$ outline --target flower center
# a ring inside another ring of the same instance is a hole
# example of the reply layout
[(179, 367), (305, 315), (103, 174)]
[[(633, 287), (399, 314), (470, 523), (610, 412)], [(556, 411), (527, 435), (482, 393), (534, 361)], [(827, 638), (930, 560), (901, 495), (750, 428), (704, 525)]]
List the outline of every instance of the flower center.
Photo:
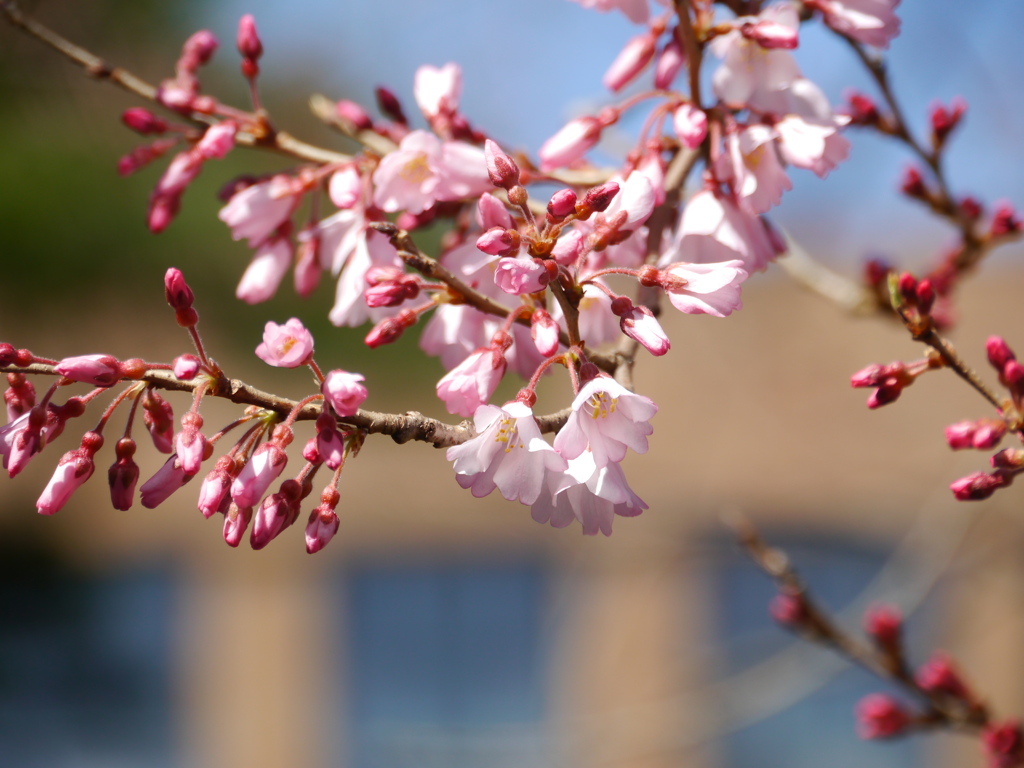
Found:
[(401, 175), (404, 180), (412, 184), (421, 184), (431, 177), (432, 173), (427, 161), (427, 157), (425, 153), (417, 153), (402, 166)]
[(591, 410), (590, 415), (592, 419), (606, 418), (615, 412), (617, 405), (617, 398), (609, 396), (606, 392), (599, 392), (591, 396), (587, 403), (588, 406)]

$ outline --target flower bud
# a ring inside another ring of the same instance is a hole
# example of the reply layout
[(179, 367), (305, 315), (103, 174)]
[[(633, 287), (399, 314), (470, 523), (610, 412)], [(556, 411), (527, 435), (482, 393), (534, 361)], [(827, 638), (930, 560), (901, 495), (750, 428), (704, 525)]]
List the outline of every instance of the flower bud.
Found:
[(994, 214), (990, 229), (990, 236), (997, 237), (1020, 232), (1023, 226), (1021, 220), (1017, 217), (1013, 206), (1009, 203), (1004, 202), (998, 205)]
[(582, 158), (599, 140), (604, 126), (598, 118), (588, 116), (575, 119), (568, 123), (542, 145), (538, 153), (541, 160), (541, 170), (547, 172), (570, 164)]
[(375, 94), (380, 111), (386, 116), (395, 122), (401, 125), (407, 125), (408, 122), (403, 110), (401, 104), (395, 94), (386, 88), (378, 86), (375, 90)]
[(613, 92), (619, 91), (634, 79), (648, 66), (655, 54), (657, 39), (655, 35), (649, 31), (629, 40), (612, 63), (603, 78), (603, 85)]
[(1001, 723), (990, 722), (982, 728), (982, 744), (988, 759), (988, 763), (991, 768), (1016, 768), (1024, 763), (1024, 734), (1019, 720), (1011, 720)]
[(673, 112), (673, 125), (677, 136), (682, 144), (691, 149), (695, 149), (702, 144), (707, 134), (707, 117), (705, 112), (689, 102), (682, 102)]
[(135, 488), (141, 471), (133, 458), (136, 448), (136, 442), (127, 436), (119, 440), (115, 447), (116, 459), (108, 471), (108, 482), (110, 487), (112, 504), (115, 509), (126, 512), (132, 505)]
[(520, 183), (520, 171), (517, 165), (510, 156), (503, 152), (498, 144), (487, 138), (484, 147), (486, 165), (489, 178), (493, 185), (508, 190)]
[(240, 18), (238, 28), (236, 41), (238, 49), (243, 58), (255, 61), (259, 59), (263, 52), (262, 44), (258, 34), (254, 19), (251, 14), (245, 14)]
[(948, 109), (940, 103), (934, 104), (930, 111), (930, 120), (932, 131), (932, 141), (935, 146), (941, 146), (955, 127), (957, 126), (967, 109), (967, 102), (958, 96), (952, 102)]
[(549, 357), (557, 353), (559, 345), (559, 329), (557, 324), (548, 312), (542, 309), (536, 309), (531, 317), (531, 337), (539, 353), (545, 357)]
[(54, 367), (58, 372), (71, 380), (99, 387), (109, 387), (118, 382), (122, 376), (117, 359), (109, 355), (94, 354), (64, 358)]
[(476, 245), (479, 250), (490, 255), (507, 256), (517, 253), (521, 245), (521, 236), (517, 230), (493, 227), (482, 234), (476, 241)]
[(576, 205), (576, 211), (579, 218), (584, 220), (594, 213), (605, 211), (618, 193), (620, 188), (616, 182), (606, 182), (587, 191), (583, 198)]
[(857, 732), (861, 739), (875, 739), (888, 738), (904, 733), (911, 721), (910, 716), (902, 706), (892, 697), (882, 694), (872, 694), (861, 699), (856, 708)]
[(900, 190), (907, 196), (917, 199), (923, 199), (927, 197), (927, 190), (920, 172), (915, 166), (907, 166), (904, 170), (902, 178), (900, 182)]
[(789, 627), (800, 627), (808, 618), (807, 608), (802, 595), (793, 593), (781, 592), (772, 599), (769, 605), (769, 612), (772, 618), (781, 625)]
[(372, 129), (373, 125), (369, 114), (357, 103), (344, 99), (338, 101), (335, 106), (335, 110), (338, 117), (347, 122), (352, 124), (355, 129), (360, 131)]
[(567, 188), (559, 191), (553, 194), (547, 206), (547, 212), (550, 218), (555, 221), (560, 221), (574, 212), (577, 199), (575, 192), (571, 189)]
[(676, 77), (685, 64), (685, 55), (674, 30), (668, 42), (663, 48), (655, 65), (654, 86), (658, 89), (665, 90), (670, 89)]
[(762, 48), (767, 50), (776, 49), (792, 50), (798, 47), (798, 32), (796, 28), (767, 19), (760, 19), (755, 22), (745, 22), (740, 27), (740, 32), (743, 37), (756, 43)]
[(922, 689), (929, 692), (940, 692), (964, 700), (970, 700), (971, 696), (963, 680), (953, 666), (951, 657), (946, 653), (939, 651), (933, 654), (926, 663), (919, 668), (915, 675), (915, 680)]
[(899, 610), (894, 606), (886, 604), (877, 604), (869, 607), (864, 615), (863, 624), (865, 632), (881, 647), (885, 649), (895, 649), (899, 647), (902, 630), (903, 619)]
[(184, 381), (192, 380), (199, 372), (201, 364), (199, 358), (191, 354), (183, 354), (174, 359), (172, 366), (172, 371), (175, 377)]
[(185, 473), (176, 454), (172, 454), (162, 466), (140, 489), (140, 499), (143, 506), (150, 509), (156, 508), (174, 493), (193, 478), (194, 474)]
[(231, 503), (225, 515), (223, 531), (223, 536), (228, 546), (238, 547), (242, 539), (252, 517), (253, 507), (239, 507), (236, 503)]
[(129, 128), (141, 134), (151, 134), (162, 133), (167, 130), (168, 126), (166, 121), (143, 108), (136, 107), (127, 109), (122, 115), (122, 122)]
[(165, 296), (169, 305), (176, 310), (191, 308), (194, 301), (194, 294), (186, 282), (180, 270), (172, 267), (165, 274)]
[(329, 371), (321, 387), (326, 403), (331, 406), (338, 415), (344, 417), (353, 416), (368, 396), (367, 388), (361, 383), (365, 379), (361, 374), (348, 372), (338, 369)]

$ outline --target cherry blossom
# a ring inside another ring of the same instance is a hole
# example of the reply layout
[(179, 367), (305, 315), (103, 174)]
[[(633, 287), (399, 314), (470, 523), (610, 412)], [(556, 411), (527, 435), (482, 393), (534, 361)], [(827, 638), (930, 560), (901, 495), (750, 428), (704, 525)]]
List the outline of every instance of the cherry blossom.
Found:
[(654, 431), (648, 421), (657, 413), (658, 407), (649, 398), (631, 392), (609, 376), (599, 374), (582, 386), (573, 402), (571, 413), (565, 425), (556, 436), (553, 447), (567, 459), (574, 459), (586, 452), (591, 454), (597, 467), (602, 468), (613, 462), (620, 462), (624, 457), (628, 447), (639, 453), (645, 453), (648, 447), (647, 436)]
[(734, 311), (742, 308), (740, 285), (749, 277), (740, 259), (723, 262), (706, 264), (688, 264), (682, 263), (669, 266), (666, 270), (670, 276), (684, 281), (686, 285), (668, 290), (668, 299), (675, 308), (687, 314), (708, 314), (718, 317), (726, 317)]
[(311, 359), (313, 351), (313, 337), (298, 318), (290, 318), (283, 326), (268, 320), (265, 326), (262, 343), (255, 350), (256, 355), (269, 365), (277, 367), (294, 368), (304, 365)]
[(541, 495), (547, 472), (563, 472), (568, 463), (542, 438), (530, 407), (519, 401), (512, 401), (501, 407), (486, 405), (479, 406), (474, 415), (475, 437), (462, 444), (448, 448), (447, 459), (453, 462), (458, 484), (479, 498), (488, 495), (497, 487), (506, 500), (519, 500), (522, 504), (532, 505)]

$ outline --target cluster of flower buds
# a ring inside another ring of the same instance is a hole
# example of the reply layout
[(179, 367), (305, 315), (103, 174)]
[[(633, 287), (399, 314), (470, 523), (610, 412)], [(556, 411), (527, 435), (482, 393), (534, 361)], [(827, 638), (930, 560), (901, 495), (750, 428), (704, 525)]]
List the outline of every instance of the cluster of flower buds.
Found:
[[(250, 544), (260, 549), (298, 519), (301, 501), (312, 491), (313, 477), (323, 464), (334, 473), (306, 527), (307, 550), (320, 550), (337, 530), (338, 480), (346, 457), (356, 453), (363, 438), (357, 429), (339, 426), (337, 420), (353, 417), (367, 396), (361, 375), (334, 369), (324, 376), (313, 359), (313, 337), (295, 317), (283, 325), (269, 322), (255, 354), (272, 366), (292, 368), (308, 365), (321, 384), (320, 391), (289, 407), (283, 422), (276, 411), (250, 407), (244, 416), (207, 438), (199, 408), (205, 394), (215, 394), (227, 381), (218, 366), (207, 357), (196, 330), (198, 315), (193, 306), (194, 294), (179, 270), (172, 268), (165, 275), (165, 295), (179, 325), (189, 330), (198, 354), (181, 355), (171, 364), (151, 364), (138, 359), (120, 361), (110, 355), (81, 355), (54, 362), (0, 343), (0, 365), (26, 368), (37, 364), (49, 367), (59, 378), (40, 400), (23, 372), (9, 372), (5, 398), (9, 424), (0, 429), (0, 458), (12, 478), (62, 432), (68, 420), (83, 414), (89, 402), (119, 384), (127, 384), (106, 409), (96, 427), (84, 434), (79, 447), (64, 454), (36, 505), (40, 514), (53, 515), (95, 472), (95, 456), (104, 443), (103, 431), (119, 405), (131, 403), (124, 432), (116, 444), (115, 459), (107, 474), (114, 508), (127, 511), (134, 502), (140, 471), (134, 459), (137, 446), (131, 434), (136, 411), (141, 404), (145, 424), (158, 451), (171, 455), (160, 469), (138, 488), (142, 506), (155, 508), (198, 475), (220, 441), (233, 429), (244, 427), (242, 437), (217, 461), (200, 488), (198, 507), (207, 518), (218, 512), (224, 515), (224, 539), (236, 547), (252, 521)], [(323, 402), (317, 421), (317, 434), (302, 451), (307, 463), (294, 478), (285, 479), (275, 493), (269, 491), (288, 463), (287, 447), (293, 440), (292, 425), (308, 403)], [(170, 374), (179, 382), (192, 382), (193, 407), (181, 416), (179, 431), (175, 432), (172, 407), (154, 388)], [(89, 394), (56, 406), (52, 399), (59, 388), (78, 382), (95, 387)]]
[(940, 360), (931, 356), (922, 360), (906, 363), (898, 361), (885, 365), (872, 364), (851, 375), (851, 385), (855, 388), (874, 388), (867, 401), (868, 408), (874, 409), (893, 402), (898, 398), (904, 389), (914, 383), (919, 376), (942, 365)]

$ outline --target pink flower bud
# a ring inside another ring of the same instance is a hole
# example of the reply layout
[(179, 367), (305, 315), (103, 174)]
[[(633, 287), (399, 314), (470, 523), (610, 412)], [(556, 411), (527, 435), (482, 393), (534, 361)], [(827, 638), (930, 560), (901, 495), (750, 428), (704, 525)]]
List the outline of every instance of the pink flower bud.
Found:
[(531, 317), (531, 336), (539, 353), (545, 357), (549, 357), (557, 353), (559, 345), (559, 329), (557, 324), (548, 312), (542, 309), (536, 309)]
[(6, 405), (8, 425), (30, 410), (36, 404), (36, 394), (34, 386), (24, 374), (14, 373), (7, 373), (7, 379), (9, 386), (4, 393), (4, 400)]
[(378, 86), (375, 90), (375, 94), (380, 111), (391, 120), (401, 125), (407, 125), (408, 121), (405, 115), (400, 102), (393, 92), (386, 88)]
[(411, 310), (402, 310), (396, 317), (385, 319), (372, 329), (365, 338), (364, 343), (371, 348), (375, 348), (385, 344), (392, 343), (400, 338), (405, 329), (414, 325), (417, 319), (416, 313)]
[[(612, 312), (620, 318), (620, 328), (624, 334), (633, 339), (655, 356), (663, 356), (670, 348), (670, 341), (650, 309), (644, 306), (634, 306), (628, 298), (619, 296), (612, 301)], [(629, 304), (624, 304), (622, 300)]]
[(783, 592), (776, 595), (769, 604), (769, 612), (772, 618), (781, 625), (789, 627), (796, 627), (802, 625), (807, 619), (807, 610), (806, 605), (801, 595)]
[(163, 453), (171, 453), (173, 449), (174, 423), (172, 406), (157, 393), (151, 390), (143, 397), (142, 404), (144, 422), (151, 436), (157, 450)]
[(165, 296), (169, 305), (176, 310), (191, 308), (194, 301), (194, 294), (186, 282), (180, 270), (172, 267), (165, 274)]
[(945, 436), (948, 443), (952, 449), (957, 450), (973, 447), (973, 438), (975, 430), (974, 422), (970, 421), (961, 421), (950, 425), (945, 428)]
[(57, 371), (69, 379), (99, 387), (108, 387), (118, 382), (122, 376), (117, 359), (109, 355), (95, 354), (64, 358), (55, 367)]
[(242, 539), (252, 517), (253, 507), (239, 507), (236, 503), (231, 503), (225, 515), (223, 531), (223, 536), (228, 546), (238, 547)]
[(199, 30), (189, 37), (183, 45), (182, 58), (189, 60), (189, 64), (192, 68), (205, 64), (211, 59), (219, 45), (219, 41), (210, 30)]
[(585, 246), (585, 239), (583, 234), (580, 230), (574, 229), (567, 234), (563, 234), (558, 240), (552, 250), (552, 256), (558, 264), (565, 266), (570, 266), (574, 264), (582, 253)]
[(480, 226), (484, 229), (491, 229), (496, 227), (504, 229), (513, 229), (515, 224), (504, 203), (492, 194), (488, 192), (481, 195), (477, 207), (477, 216)]
[(978, 471), (951, 483), (950, 488), (958, 500), (982, 500), (989, 497), (998, 489), (1010, 484), (1012, 476), (997, 472), (990, 474)]
[(364, 381), (363, 375), (356, 373), (350, 373), (336, 368), (328, 373), (321, 387), (325, 400), (334, 410), (338, 416), (347, 417), (355, 415), (368, 395), (367, 388), (360, 383)]
[(953, 666), (951, 656), (938, 650), (916, 672), (915, 679), (918, 685), (927, 692), (940, 692), (964, 700), (970, 700), (971, 696), (963, 680)]
[(990, 458), (990, 462), (993, 467), (997, 469), (1003, 468), (1004, 469), (1016, 470), (1024, 468), (1024, 450), (1011, 448), (1006, 448), (996, 453)]
[(295, 520), (301, 496), (301, 486), (295, 479), (288, 479), (283, 482), (279, 491), (264, 499), (256, 513), (250, 537), (250, 545), (255, 550), (262, 549), (288, 526), (290, 520)]
[(587, 116), (575, 119), (568, 123), (542, 145), (538, 153), (541, 160), (541, 170), (547, 172), (570, 164), (582, 158), (600, 139), (603, 128), (602, 122), (596, 118)]
[(244, 58), (252, 60), (258, 60), (261, 56), (263, 52), (262, 44), (258, 34), (253, 16), (250, 14), (245, 14), (240, 18), (238, 28), (236, 41), (239, 52)]
[(551, 273), (543, 261), (531, 258), (510, 258), (506, 257), (499, 260), (495, 269), (494, 278), (495, 284), (505, 292), (513, 295), (530, 294), (542, 291), (550, 281)]
[(879, 123), (880, 119), (880, 114), (874, 101), (866, 95), (855, 91), (852, 91), (845, 95), (848, 103), (845, 111), (851, 117), (851, 124), (858, 125), (875, 125)]
[(200, 430), (203, 424), (203, 419), (199, 414), (193, 411), (188, 411), (181, 418), (182, 429), (175, 438), (175, 449), (183, 472), (189, 476), (198, 473), (207, 448), (207, 440)]
[(904, 170), (902, 178), (900, 182), (900, 190), (907, 196), (918, 199), (924, 199), (927, 195), (927, 190), (924, 184), (920, 171), (914, 166), (907, 166)]
[(615, 182), (608, 182), (589, 189), (581, 200), (576, 203), (576, 212), (580, 219), (585, 219), (594, 213), (602, 212), (606, 210), (620, 190), (619, 184)]
[(967, 103), (962, 97), (955, 97), (948, 109), (940, 103), (934, 104), (930, 111), (930, 118), (933, 140), (937, 146), (944, 143), (948, 136), (961, 120), (967, 109)]
[(629, 83), (645, 69), (654, 57), (657, 39), (654, 34), (649, 31), (629, 40), (612, 63), (603, 78), (603, 85), (613, 92), (619, 91)]
[(898, 647), (902, 630), (903, 619), (899, 610), (894, 606), (886, 604), (876, 604), (869, 607), (864, 615), (863, 624), (865, 632), (879, 645), (884, 648), (893, 649)]
[(893, 737), (902, 733), (906, 730), (911, 721), (910, 715), (906, 711), (896, 700), (889, 696), (881, 694), (872, 694), (861, 699), (856, 708), (857, 732), (861, 739), (877, 739)]
[(135, 488), (141, 471), (133, 458), (137, 446), (133, 439), (125, 437), (119, 440), (115, 449), (117, 458), (108, 471), (108, 482), (110, 487), (112, 504), (115, 509), (126, 512), (132, 505)]
[(994, 214), (990, 229), (991, 236), (995, 237), (999, 237), (1020, 232), (1024, 225), (1016, 215), (1014, 208), (1010, 203), (1006, 202), (998, 203)]
[(987, 757), (990, 768), (1016, 768), (1024, 763), (1024, 734), (1019, 720), (1011, 720), (1001, 723), (990, 722), (982, 729), (982, 744)]
[(122, 122), (131, 129), (143, 135), (147, 134), (162, 133), (166, 131), (168, 127), (166, 121), (143, 108), (136, 107), (127, 109), (122, 115)]
[(323, 549), (326, 545), (336, 534), (340, 525), (340, 521), (334, 509), (325, 505), (321, 505), (311, 512), (305, 532), (306, 549), (310, 555)]
[(668, 43), (664, 46), (655, 65), (654, 86), (658, 89), (665, 90), (670, 89), (676, 77), (685, 64), (685, 54), (678, 41), (675, 31), (673, 31)]
[(184, 381), (192, 380), (198, 374), (201, 364), (199, 358), (191, 354), (183, 354), (173, 360), (172, 371), (175, 377)]
[(507, 256), (517, 253), (521, 245), (521, 237), (515, 229), (505, 229), (501, 227), (493, 227), (478, 237), (476, 245), (479, 250), (490, 255)]
[(269, 486), (282, 472), (287, 462), (287, 454), (276, 442), (270, 441), (259, 446), (233, 482), (231, 488), (232, 501), (241, 508), (252, 507), (259, 503)]
[(551, 198), (547, 206), (547, 213), (554, 221), (560, 221), (574, 212), (577, 199), (575, 192), (571, 189), (566, 188), (558, 191)]
[(241, 468), (239, 464), (231, 454), (219, 458), (214, 467), (207, 475), (202, 484), (197, 504), (198, 508), (207, 519), (217, 512), (226, 512), (230, 502), (229, 490), (231, 485)]
[(255, 349), (255, 354), (266, 363), (275, 367), (296, 368), (307, 364), (312, 358), (314, 346), (312, 335), (297, 318), (290, 318), (283, 326), (268, 320), (263, 335), (263, 342)]
[(52, 515), (61, 509), (69, 499), (73, 492), (83, 485), (94, 472), (94, 456), (104, 442), (102, 436), (95, 432), (87, 432), (83, 437), (80, 448), (64, 453), (53, 476), (36, 503), (38, 514)]
[(351, 124), (357, 130), (370, 130), (373, 126), (372, 121), (370, 117), (363, 107), (356, 103), (348, 100), (339, 100), (335, 106), (335, 110), (338, 117)]
[(161, 504), (175, 492), (192, 479), (195, 475), (185, 473), (176, 455), (172, 454), (162, 466), (140, 489), (140, 499), (143, 506), (150, 509), (155, 508)]
[(293, 273), (295, 291), (301, 298), (308, 298), (318, 286), (322, 272), (319, 253), (320, 243), (319, 237), (314, 236), (303, 241), (300, 235), (300, 240), (296, 253), (296, 261)]
[(316, 423), (317, 436), (315, 441), (318, 458), (324, 462), (331, 470), (337, 470), (344, 460), (344, 442), (342, 434), (338, 431), (336, 422), (332, 414), (326, 408), (318, 417)]
[(704, 111), (699, 109), (689, 102), (682, 102), (673, 112), (673, 125), (677, 136), (682, 144), (691, 149), (695, 149), (701, 145), (707, 134), (707, 117)]
[(487, 138), (484, 145), (484, 150), (487, 170), (490, 181), (494, 186), (503, 188), (507, 190), (519, 184), (520, 176), (520, 171), (513, 159), (502, 150), (498, 144)]
[(238, 126), (234, 121), (226, 120), (208, 128), (201, 139), (195, 146), (195, 150), (205, 159), (219, 159), (225, 157), (234, 146)]
[(798, 30), (794, 27), (771, 20), (762, 18), (755, 22), (748, 22), (741, 25), (740, 30), (743, 37), (753, 41), (765, 49), (780, 49), (791, 50), (798, 47)]

